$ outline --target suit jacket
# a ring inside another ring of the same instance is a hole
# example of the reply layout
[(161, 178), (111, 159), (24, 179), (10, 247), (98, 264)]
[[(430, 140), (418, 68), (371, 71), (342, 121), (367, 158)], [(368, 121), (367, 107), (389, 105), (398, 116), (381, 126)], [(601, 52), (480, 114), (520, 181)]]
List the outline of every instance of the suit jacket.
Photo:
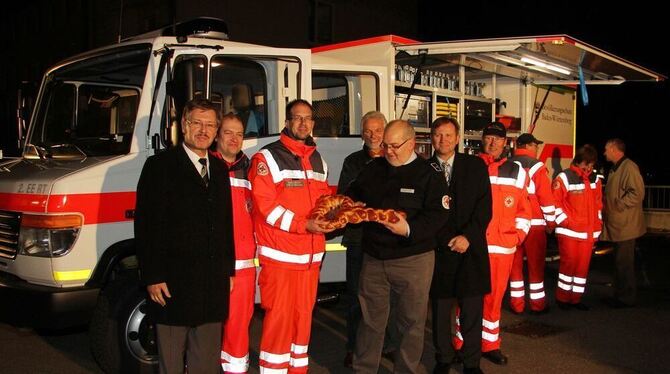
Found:
[[(486, 236), (486, 229), (492, 216), (492, 202), (491, 191), (487, 167), (480, 158), (464, 154), (456, 153), (452, 167), (449, 189), (449, 193), (451, 197), (449, 219), (438, 235), (438, 249), (436, 255), (436, 266), (431, 291), (431, 296), (437, 298), (461, 297), (483, 295), (490, 292), (490, 270)], [(464, 235), (468, 240), (470, 244), (466, 252), (462, 254), (451, 251), (448, 244), (451, 239), (459, 235)], [(438, 159), (434, 155), (429, 161), (439, 165)]]
[(149, 312), (159, 324), (193, 326), (206, 323), (226, 320), (228, 309), (229, 279), (234, 273), (234, 255), (231, 194), (227, 170), (224, 164), (210, 157), (208, 187), (204, 182), (181, 145), (147, 159), (142, 171), (137, 189), (135, 233), (141, 280), (147, 285), (166, 282), (171, 295), (165, 308), (148, 299)]

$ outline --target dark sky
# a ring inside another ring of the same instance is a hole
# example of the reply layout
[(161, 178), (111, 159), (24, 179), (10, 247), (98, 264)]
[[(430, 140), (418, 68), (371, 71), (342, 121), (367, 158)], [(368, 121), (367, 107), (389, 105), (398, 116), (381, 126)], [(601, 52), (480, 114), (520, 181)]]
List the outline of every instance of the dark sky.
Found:
[[(427, 1), (422, 2), (422, 20), (419, 24), (419, 39), (423, 41), (540, 35), (549, 34), (567, 34), (575, 38), (667, 76), (670, 72), (670, 60), (666, 51), (670, 34), (669, 16), (652, 2), (645, 0), (620, 3), (583, 1), (579, 2), (484, 1), (476, 0), (462, 4), (437, 6)], [(670, 87), (667, 82), (655, 83), (626, 82), (620, 86), (588, 86), (589, 105), (584, 107), (579, 99), (577, 110), (577, 144), (592, 143), (601, 150), (607, 138), (620, 137), (627, 143), (628, 155), (638, 162), (649, 184), (670, 184), (670, 170), (664, 150), (669, 148), (670, 130)]]

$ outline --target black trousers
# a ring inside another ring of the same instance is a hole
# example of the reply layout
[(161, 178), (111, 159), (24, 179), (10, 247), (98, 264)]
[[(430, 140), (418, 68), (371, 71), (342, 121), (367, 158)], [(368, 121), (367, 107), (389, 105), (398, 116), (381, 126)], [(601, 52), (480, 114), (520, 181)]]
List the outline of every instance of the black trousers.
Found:
[(463, 344), (461, 351), (465, 368), (478, 368), (480, 364), (482, 331), (483, 296), (470, 296), (472, 297), (432, 299), (433, 342), (435, 347), (437, 363), (448, 364), (452, 362), (456, 354), (452, 341), (453, 331), (455, 331), (455, 312), (457, 305), (460, 309), (459, 321), (460, 325), (460, 331), (463, 338)]
[(222, 322), (206, 323), (192, 327), (186, 326), (176, 326), (157, 324), (157, 340), (159, 359), (159, 370), (161, 374), (184, 373), (187, 364), (189, 373), (217, 374), (221, 372), (220, 358), (222, 329)]

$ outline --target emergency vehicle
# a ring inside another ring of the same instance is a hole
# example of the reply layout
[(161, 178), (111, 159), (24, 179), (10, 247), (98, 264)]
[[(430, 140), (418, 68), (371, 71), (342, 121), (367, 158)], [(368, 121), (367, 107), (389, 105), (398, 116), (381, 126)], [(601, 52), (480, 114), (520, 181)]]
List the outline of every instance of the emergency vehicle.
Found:
[[(128, 39), (124, 42), (75, 56), (48, 70), (43, 79), (19, 159), (0, 161), (0, 320), (56, 328), (90, 322), (91, 346), (96, 359), (105, 372), (136, 372), (150, 369), (156, 358), (153, 325), (145, 315), (145, 293), (138, 281), (133, 234), (135, 188), (146, 158), (179, 142), (178, 124), (185, 101), (204, 96), (218, 105), (223, 113), (233, 111), (244, 117), (246, 128), (244, 149), (249, 155), (277, 138), (285, 121), (285, 103), (300, 97), (314, 104), (315, 136), (319, 150), (329, 165), (329, 185), (336, 187), (344, 156), (360, 148), (360, 118), (369, 110), (379, 110), (389, 118), (406, 118), (416, 126), (420, 139), (416, 151), (427, 156), (431, 151), (427, 128), (436, 115), (451, 114), (462, 122), (461, 149), (476, 153), (483, 125), (496, 119), (508, 124), (510, 136), (533, 129), (538, 138), (545, 140), (542, 159), (557, 170), (568, 163), (574, 149), (576, 84), (619, 84), (627, 80), (659, 81), (665, 77), (566, 36), (537, 37), (430, 43), (421, 43), (392, 35), (321, 47), (312, 50), (276, 48), (228, 41), (225, 23), (211, 19), (198, 19)], [(320, 282), (342, 282), (345, 276), (344, 249), (335, 238), (328, 243)]]

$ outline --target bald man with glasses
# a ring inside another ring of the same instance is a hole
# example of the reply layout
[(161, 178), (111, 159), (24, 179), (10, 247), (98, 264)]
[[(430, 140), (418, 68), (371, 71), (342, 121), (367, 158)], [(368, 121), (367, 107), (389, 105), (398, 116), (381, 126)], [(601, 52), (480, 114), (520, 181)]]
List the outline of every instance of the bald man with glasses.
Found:
[(394, 223), (363, 222), (362, 248), (364, 252), (359, 287), (359, 299), (361, 306), (362, 316), (357, 335), (353, 367), (356, 373), (377, 373), (390, 309), (390, 294), (397, 296), (395, 320), (399, 328), (400, 342), (395, 354), (395, 372), (417, 372), (423, 350), (423, 342), (429, 292), (434, 266), (437, 231), (445, 224), (448, 217), (448, 204), (447, 185), (439, 166), (433, 167), (413, 151), (416, 143), (414, 128), (406, 121), (396, 120), (389, 123), (384, 132), (382, 147), (386, 150), (385, 156), (372, 160), (352, 183), (347, 191), (349, 196), (373, 208), (399, 210), (407, 214), (407, 218)]

